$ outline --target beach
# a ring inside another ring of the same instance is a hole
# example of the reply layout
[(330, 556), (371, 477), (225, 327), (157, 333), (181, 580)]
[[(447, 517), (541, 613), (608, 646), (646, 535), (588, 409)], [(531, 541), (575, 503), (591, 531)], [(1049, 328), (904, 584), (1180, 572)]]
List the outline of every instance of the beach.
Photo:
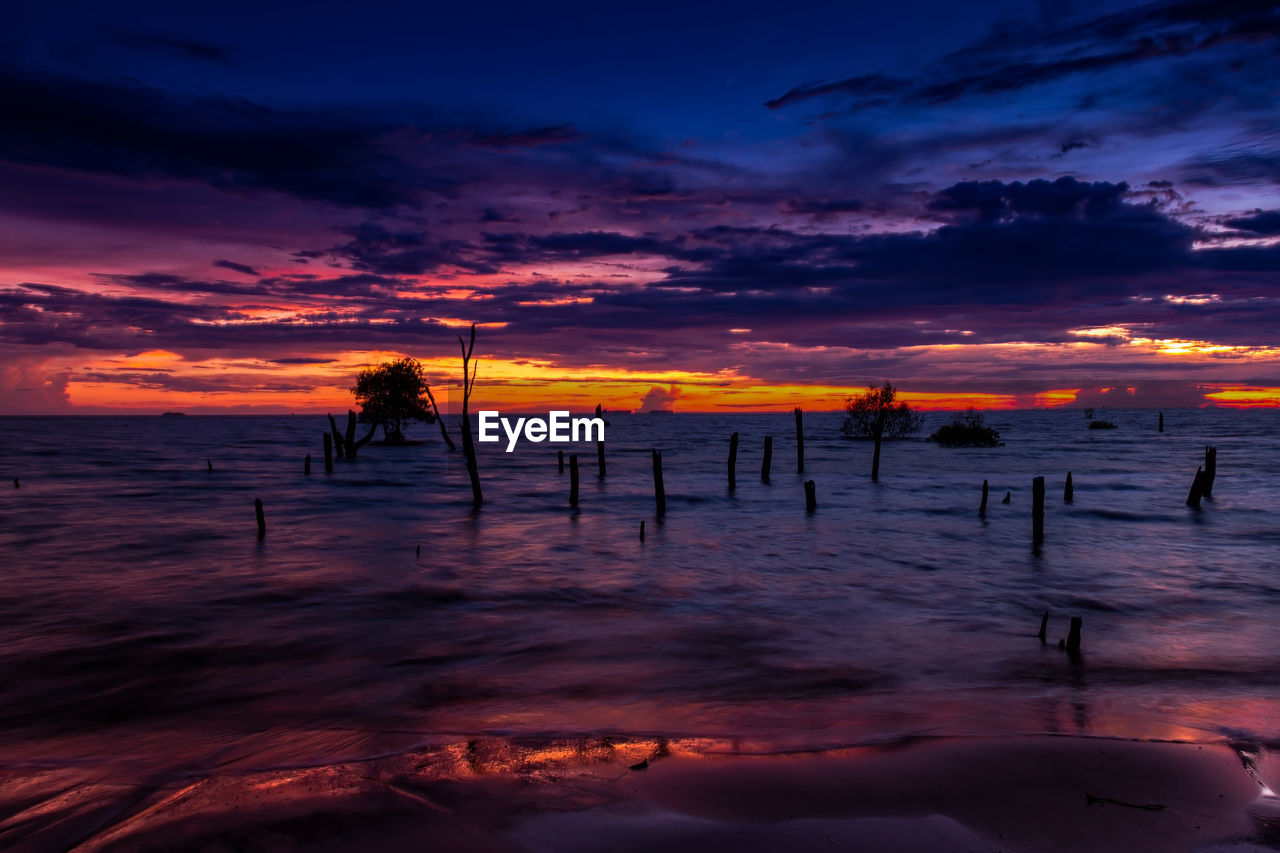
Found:
[(1259, 781), (1275, 781), (1276, 763), (1268, 760), (1251, 775), (1228, 745), (1034, 736), (1025, 738), (925, 739), (824, 752), (763, 755), (730, 754), (725, 743), (588, 740), (539, 743), (475, 742), (414, 751), (358, 763), (227, 773), (160, 785), (54, 770), (4, 774), (0, 803), (8, 817), (0, 826), (7, 849), (100, 851), (227, 850), (258, 851), (318, 850), (562, 851), (837, 850), (955, 851), (1156, 850), (1242, 851), (1272, 849), (1280, 838), (1280, 807)]

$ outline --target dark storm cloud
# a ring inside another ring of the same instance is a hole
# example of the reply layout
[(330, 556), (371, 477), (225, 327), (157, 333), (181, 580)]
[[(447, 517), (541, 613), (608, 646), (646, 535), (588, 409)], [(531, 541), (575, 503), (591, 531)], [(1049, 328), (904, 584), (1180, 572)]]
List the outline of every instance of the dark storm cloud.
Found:
[(1274, 3), (1255, 0), (1195, 1), (1155, 4), (1095, 18), (1073, 27), (1049, 28), (1036, 24), (1000, 27), (991, 37), (943, 59), (931, 72), (915, 82), (879, 73), (865, 74), (847, 79), (797, 87), (765, 103), (773, 110), (815, 98), (837, 96), (850, 99), (855, 107), (869, 103), (899, 102), (937, 104), (973, 97), (1013, 92), (1075, 75), (1108, 71), (1167, 58), (1182, 57), (1232, 43), (1263, 42), (1280, 36), (1280, 16)]
[(340, 206), (386, 208), (416, 203), (427, 189), (442, 189), (448, 183), (415, 170), (384, 146), (385, 127), (275, 110), (245, 101), (227, 98), (178, 96), (150, 88), (20, 74), (0, 69), (0, 161), (141, 179), (166, 178), (201, 182), (228, 190), (268, 190)]
[(114, 34), (113, 39), (118, 45), (142, 51), (157, 53), (182, 59), (223, 64), (228, 64), (231, 60), (231, 50), (225, 46), (201, 40), (121, 31)]
[(1259, 210), (1247, 215), (1226, 219), (1223, 224), (1231, 228), (1263, 236), (1271, 236), (1280, 235), (1280, 210)]

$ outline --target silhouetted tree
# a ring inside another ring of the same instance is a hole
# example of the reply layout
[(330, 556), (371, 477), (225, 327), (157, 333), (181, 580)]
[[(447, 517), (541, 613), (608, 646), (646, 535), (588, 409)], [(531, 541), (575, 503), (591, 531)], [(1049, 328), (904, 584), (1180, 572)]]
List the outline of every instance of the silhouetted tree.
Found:
[(941, 427), (930, 436), (930, 440), (947, 447), (994, 447), (1000, 444), (998, 431), (984, 424), (982, 415), (970, 407), (965, 413), (956, 415), (950, 423)]
[(476, 367), (471, 365), (475, 341), (475, 324), (471, 324), (469, 344), (463, 341), (462, 336), (458, 338), (461, 349), (463, 373), (463, 398), (461, 423), (463, 450), (473, 494), (473, 507), (480, 507), (483, 501), (477, 465), (474, 441), (469, 420), (469, 400), (474, 387)]
[(404, 430), (414, 421), (431, 423), (437, 420), (423, 368), (416, 359), (403, 358), (363, 370), (359, 375), (353, 390), (357, 402), (362, 408), (359, 418), (361, 422), (382, 426), (387, 442), (395, 444), (404, 442)]
[(869, 439), (875, 441), (872, 469), (872, 480), (877, 481), (882, 440), (904, 438), (917, 432), (924, 418), (911, 410), (906, 402), (895, 403), (897, 391), (888, 381), (882, 388), (869, 387), (867, 393), (846, 401), (846, 416), (842, 424), (842, 430), (847, 437), (862, 439)]

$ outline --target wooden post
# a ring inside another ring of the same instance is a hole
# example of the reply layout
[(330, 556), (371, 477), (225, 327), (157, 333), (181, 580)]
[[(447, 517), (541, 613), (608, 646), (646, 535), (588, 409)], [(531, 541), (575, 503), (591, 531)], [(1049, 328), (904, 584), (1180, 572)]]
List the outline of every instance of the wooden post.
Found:
[(357, 418), (356, 414), (353, 410), (349, 410), (344, 440), (346, 453), (347, 457), (352, 459), (356, 458), (357, 450), (357, 443), (355, 439)]
[(1049, 611), (1044, 611), (1042, 615), (1039, 631), (1037, 635), (1042, 645), (1046, 643), (1047, 624), (1049, 616)]
[(642, 520), (640, 524), (640, 530), (639, 537), (641, 542), (643, 542), (645, 537), (645, 522)]
[(598, 473), (598, 479), (604, 479), (606, 475), (605, 447), (603, 439), (596, 442)]
[(1033, 543), (1038, 546), (1043, 542), (1044, 532), (1044, 506), (1045, 484), (1043, 475), (1033, 478)]
[(1064, 503), (1073, 503), (1073, 489), (1072, 472), (1068, 472), (1066, 479), (1064, 490)]
[(1080, 651), (1081, 639), (1082, 617), (1076, 616), (1071, 617), (1069, 633), (1066, 643), (1066, 649), (1068, 654), (1078, 656)]
[(801, 408), (796, 407), (794, 411), (795, 415), (797, 446), (797, 473), (803, 474), (805, 469), (804, 456), (803, 413)]
[(806, 480), (804, 485), (806, 500), (806, 507), (807, 511), (812, 512), (816, 509), (816, 485), (814, 480)]
[(1202, 469), (1198, 467), (1186, 501), (1186, 505), (1199, 510), (1203, 493), (1203, 482), (1204, 478)]
[(657, 514), (660, 517), (665, 514), (666, 506), (666, 499), (662, 468), (662, 457), (661, 452), (653, 448), (652, 455), (653, 476)]
[(332, 414), (327, 414), (331, 429), (332, 439), (336, 452), (336, 456), (340, 459), (344, 458), (345, 452), (343, 445), (343, 437), (337, 426), (336, 422)]
[(1006, 494), (1002, 500), (1002, 504), (1011, 504), (1011, 491), (1007, 491)]
[(979, 511), (980, 516), (985, 516), (988, 500), (988, 480), (984, 479), (982, 487), (982, 496)]
[(1158, 432), (1163, 433), (1164, 429), (1164, 416), (1162, 410), (1158, 416)]
[(13, 482), (14, 488), (18, 488), (20, 487), (20, 483), (19, 478), (15, 477), (14, 479), (13, 477)]
[(558, 473), (563, 475), (565, 468), (565, 459), (563, 450), (558, 450)]
[(736, 487), (736, 460), (739, 438), (739, 434), (735, 432), (731, 435), (730, 442), (730, 447), (728, 459), (728, 488), (730, 492), (734, 491)]
[(257, 536), (260, 541), (265, 537), (266, 527), (263, 505), (261, 499), (256, 497), (254, 502), (258, 531)]
[(874, 439), (873, 460), (871, 478), (872, 482), (878, 482), (878, 472), (881, 452), (882, 434), (877, 434)]
[(576, 453), (570, 456), (570, 495), (569, 500), (571, 508), (577, 508), (579, 497), (579, 471)]
[(326, 432), (323, 436), (325, 470), (328, 474), (333, 471), (333, 454), (332, 437), (330, 433)]
[(304, 474), (310, 475), (311, 471), (311, 454), (306, 454), (304, 462)]
[(762, 482), (768, 483), (770, 479), (771, 469), (772, 447), (772, 436), (765, 436), (764, 453), (761, 471), (761, 476)]
[(1204, 475), (1202, 479), (1203, 489), (1203, 497), (1208, 498), (1212, 498), (1212, 491), (1214, 482), (1216, 475), (1216, 447), (1206, 446), (1205, 455)]

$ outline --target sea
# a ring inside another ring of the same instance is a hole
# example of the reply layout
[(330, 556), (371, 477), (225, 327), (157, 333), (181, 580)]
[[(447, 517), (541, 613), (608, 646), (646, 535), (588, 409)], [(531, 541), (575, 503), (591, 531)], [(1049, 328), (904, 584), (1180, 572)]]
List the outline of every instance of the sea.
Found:
[[(749, 752), (821, 749), (923, 736), (1058, 733), (1174, 740), (1280, 742), (1280, 411), (1166, 409), (1161, 433), (1154, 410), (1098, 410), (1116, 429), (1092, 429), (1080, 409), (986, 412), (1003, 446), (945, 449), (925, 438), (952, 415), (930, 412), (918, 437), (884, 444), (878, 483), (870, 480), (872, 445), (843, 437), (840, 412), (804, 414), (804, 473), (798, 472), (793, 414), (606, 414), (606, 477), (598, 477), (595, 444), (478, 445), (484, 504), (475, 509), (461, 451), (446, 450), (435, 426), (415, 425), (409, 446), (368, 445), (326, 473), (322, 456), (323, 416), (3, 417), (0, 431), (0, 768), (94, 764), (143, 775), (347, 761), (424, 746), (490, 739), (531, 742), (568, 738), (682, 738)], [(1213, 495), (1194, 510), (1185, 500), (1207, 445), (1218, 448)], [(1043, 543), (1033, 543), (1032, 481), (1047, 483)], [(557, 450), (579, 457), (579, 506), (569, 507), (570, 473), (558, 470)], [(662, 450), (667, 512), (656, 514), (651, 450)], [(1073, 616), (1082, 618), (1080, 656), (1059, 650)], [(727, 486), (731, 434), (739, 434), (735, 490)], [(760, 471), (766, 436), (774, 447), (768, 479)], [(267, 532), (259, 539), (254, 499), (263, 503)], [(806, 509), (804, 481), (815, 481), (817, 507)], [(984, 480), (990, 495), (985, 515), (978, 513)]]

